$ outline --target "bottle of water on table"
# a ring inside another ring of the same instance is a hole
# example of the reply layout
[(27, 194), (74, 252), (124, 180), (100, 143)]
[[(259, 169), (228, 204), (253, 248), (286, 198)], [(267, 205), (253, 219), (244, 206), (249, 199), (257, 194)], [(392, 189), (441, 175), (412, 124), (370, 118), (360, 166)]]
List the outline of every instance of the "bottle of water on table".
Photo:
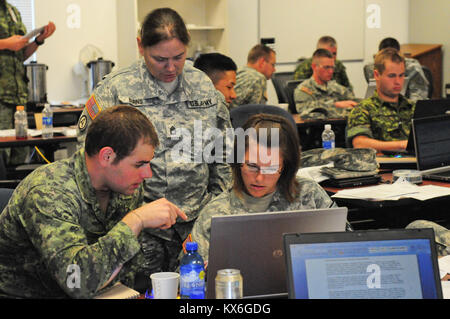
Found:
[(42, 113), (42, 138), (47, 139), (52, 138), (53, 136), (53, 112), (50, 106), (50, 104), (46, 103)]
[(325, 124), (324, 128), (325, 128), (323, 132), (322, 133), (322, 145), (324, 149), (334, 149), (335, 147), (335, 135), (332, 129), (331, 128), (331, 124)]
[(203, 259), (197, 251), (198, 249), (198, 244), (195, 242), (186, 242), (186, 249), (187, 253), (183, 257), (181, 261), (180, 268), (180, 293), (181, 299), (205, 299), (205, 276), (204, 263)]

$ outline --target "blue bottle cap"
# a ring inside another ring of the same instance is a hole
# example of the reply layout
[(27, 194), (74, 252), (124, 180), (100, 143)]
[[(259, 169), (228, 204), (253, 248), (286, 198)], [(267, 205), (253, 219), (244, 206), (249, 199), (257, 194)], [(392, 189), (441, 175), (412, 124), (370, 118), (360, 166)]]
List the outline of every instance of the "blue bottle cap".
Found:
[(187, 242), (186, 245), (186, 250), (188, 251), (192, 250), (196, 250), (198, 249), (198, 245), (197, 242)]

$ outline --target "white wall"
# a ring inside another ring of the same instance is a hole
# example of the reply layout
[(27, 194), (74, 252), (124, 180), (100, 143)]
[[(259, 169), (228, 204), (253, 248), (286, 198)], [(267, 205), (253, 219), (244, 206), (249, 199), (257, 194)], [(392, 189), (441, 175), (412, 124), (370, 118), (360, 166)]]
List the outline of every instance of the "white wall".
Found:
[[(36, 27), (46, 24), (52, 20), (56, 26), (56, 31), (37, 52), (37, 61), (48, 65), (47, 78), (47, 87), (48, 101), (53, 102), (70, 101), (79, 99), (81, 92), (81, 81), (74, 75), (72, 68), (79, 60), (79, 52), (86, 44), (93, 44), (102, 50), (104, 59), (116, 62), (118, 58), (117, 49), (117, 35), (116, 0), (35, 0)], [(80, 11), (80, 28), (70, 28), (73, 21), (74, 13), (68, 12), (69, 5), (79, 5)]]
[(450, 0), (430, 0), (426, 1), (418, 0), (411, 0), (410, 7), (410, 13), (409, 17), (411, 21), (409, 31), (409, 39), (411, 43), (438, 44), (442, 44), (443, 56), (443, 85), (442, 92), (446, 93), (444, 89), (446, 83), (450, 83)]

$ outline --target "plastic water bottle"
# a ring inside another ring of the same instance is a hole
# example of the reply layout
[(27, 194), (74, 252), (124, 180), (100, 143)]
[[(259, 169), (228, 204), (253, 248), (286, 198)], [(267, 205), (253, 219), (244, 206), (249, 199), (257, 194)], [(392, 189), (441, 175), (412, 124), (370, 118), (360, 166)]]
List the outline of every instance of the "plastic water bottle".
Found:
[(197, 251), (199, 245), (195, 242), (186, 242), (186, 249), (187, 253), (183, 257), (181, 261), (180, 268), (180, 293), (181, 299), (205, 299), (205, 277), (204, 262), (202, 258)]
[(327, 124), (323, 127), (325, 128), (323, 132), (322, 133), (322, 144), (324, 149), (334, 149), (335, 147), (335, 135), (332, 129), (331, 128), (331, 124)]
[(14, 123), (16, 139), (26, 139), (28, 135), (28, 123), (27, 114), (24, 109), (24, 106), (16, 106), (16, 111), (14, 115)]
[(53, 136), (53, 112), (50, 106), (50, 104), (46, 103), (42, 113), (42, 138), (47, 139), (52, 138)]

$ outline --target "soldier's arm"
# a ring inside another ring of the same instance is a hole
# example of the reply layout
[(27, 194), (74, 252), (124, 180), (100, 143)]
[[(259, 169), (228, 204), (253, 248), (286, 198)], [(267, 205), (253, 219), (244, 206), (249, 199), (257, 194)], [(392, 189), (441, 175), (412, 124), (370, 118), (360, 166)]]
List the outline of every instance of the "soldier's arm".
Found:
[(359, 135), (353, 138), (352, 143), (354, 148), (372, 148), (378, 151), (387, 150), (402, 150), (406, 149), (408, 140), (388, 141), (383, 141), (371, 138), (363, 135)]
[(414, 101), (428, 99), (428, 82), (419, 72), (415, 72), (410, 79), (408, 84), (409, 98), (409, 99)]

